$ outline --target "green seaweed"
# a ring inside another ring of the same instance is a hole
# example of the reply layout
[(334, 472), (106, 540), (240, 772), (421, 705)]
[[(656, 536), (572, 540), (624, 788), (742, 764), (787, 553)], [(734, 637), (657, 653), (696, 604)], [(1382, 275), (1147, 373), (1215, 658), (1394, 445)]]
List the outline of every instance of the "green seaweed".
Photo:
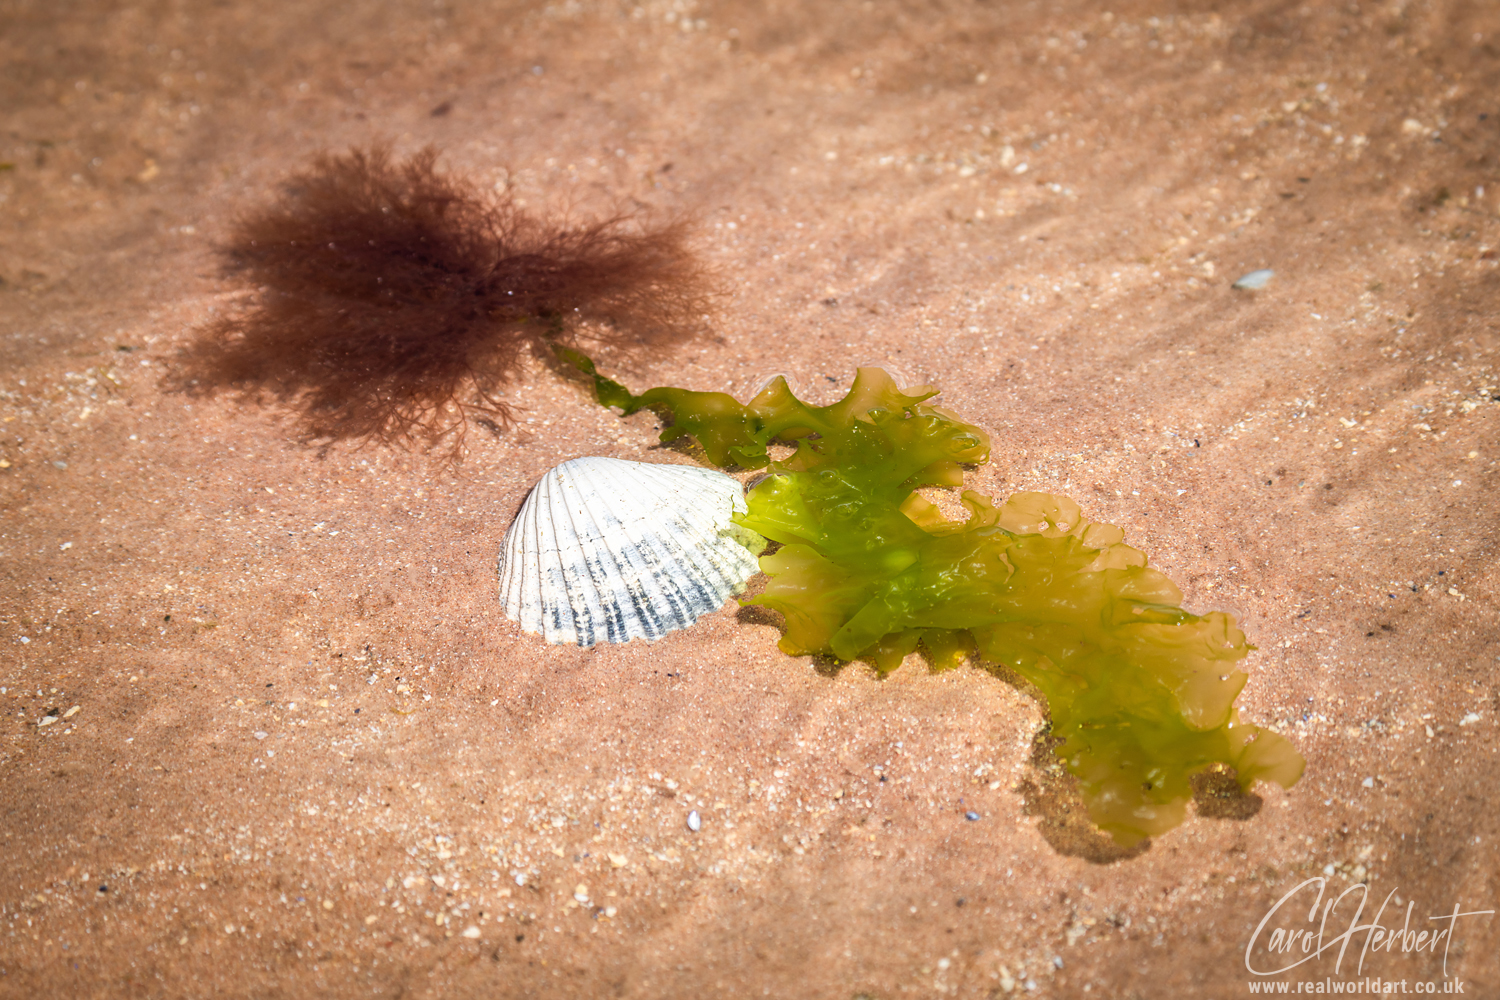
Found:
[[(1091, 820), (1125, 847), (1182, 823), (1194, 774), (1220, 763), (1233, 767), (1242, 789), (1265, 779), (1290, 788), (1306, 764), (1288, 739), (1238, 720), (1234, 703), (1248, 676), (1235, 665), (1253, 649), (1227, 613), (1196, 615), (1181, 609), (1182, 592), (1112, 525), (1089, 522), (1071, 499), (1042, 493), (1018, 493), (999, 505), (972, 490), (961, 493), (968, 519), (950, 522), (916, 490), (924, 486), (962, 487), (964, 467), (988, 461), (991, 441), (983, 430), (928, 402), (938, 391), (928, 386), (904, 391), (880, 368), (860, 368), (848, 396), (833, 405), (815, 408), (799, 400), (779, 377), (745, 405), (724, 394), (662, 387), (637, 395), (598, 373), (587, 356), (559, 346), (561, 358), (591, 378), (599, 401), (629, 413), (649, 408), (669, 419), (663, 442), (693, 436), (714, 465), (768, 469), (747, 493), (748, 512), (735, 520), (781, 546), (760, 561), (770, 580), (762, 593), (744, 603), (774, 608), (785, 616), (784, 652), (868, 660), (883, 675), (920, 647), (936, 670), (974, 659), (991, 672), (1015, 674), (1046, 700), (1058, 754), (1078, 780)], [(767, 448), (773, 441), (795, 446), (790, 457), (773, 461)]]

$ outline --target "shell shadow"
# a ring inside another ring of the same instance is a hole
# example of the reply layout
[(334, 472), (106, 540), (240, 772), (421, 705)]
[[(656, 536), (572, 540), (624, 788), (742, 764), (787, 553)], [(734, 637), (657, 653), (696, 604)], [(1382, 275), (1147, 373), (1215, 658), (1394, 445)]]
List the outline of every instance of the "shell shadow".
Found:
[(784, 633), (784, 620), (781, 614), (771, 609), (760, 606), (741, 606), (736, 613), (736, 621), (742, 625), (760, 625), (774, 628), (780, 633)]

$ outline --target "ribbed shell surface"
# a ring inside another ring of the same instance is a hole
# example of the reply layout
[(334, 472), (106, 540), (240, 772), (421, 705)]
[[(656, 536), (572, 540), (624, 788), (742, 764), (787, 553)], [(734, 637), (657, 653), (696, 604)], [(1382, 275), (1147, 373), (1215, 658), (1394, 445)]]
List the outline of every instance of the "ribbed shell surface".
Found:
[(591, 646), (601, 641), (626, 642), (633, 638), (655, 639), (721, 607), (759, 569), (755, 553), (765, 544), (759, 536), (732, 523), (731, 514), (747, 510), (739, 482), (722, 473), (693, 467), (643, 464), (602, 457), (585, 457), (556, 466), (536, 484), (503, 539), (499, 560), (499, 591), (506, 615), (528, 631), (541, 633), (549, 643)]

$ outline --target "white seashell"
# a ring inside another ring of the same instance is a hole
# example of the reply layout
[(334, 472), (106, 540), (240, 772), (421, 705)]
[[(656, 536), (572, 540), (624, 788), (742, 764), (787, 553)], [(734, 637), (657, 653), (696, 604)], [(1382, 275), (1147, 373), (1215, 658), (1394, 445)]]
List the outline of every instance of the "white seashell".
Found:
[(765, 540), (730, 521), (733, 513), (747, 511), (741, 484), (723, 473), (694, 467), (644, 464), (602, 457), (586, 457), (567, 462), (549, 471), (533, 489), (503, 539), (499, 561), (499, 589), (506, 616), (531, 632), (541, 632), (548, 643), (591, 646), (600, 641), (625, 642), (633, 638), (656, 639), (720, 607), (758, 571), (757, 555)]

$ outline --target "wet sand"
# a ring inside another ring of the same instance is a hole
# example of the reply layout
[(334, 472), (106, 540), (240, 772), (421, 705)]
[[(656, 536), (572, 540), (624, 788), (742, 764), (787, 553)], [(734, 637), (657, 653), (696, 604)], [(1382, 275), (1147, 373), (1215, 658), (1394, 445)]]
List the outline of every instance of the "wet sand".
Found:
[[(1246, 947), (1267, 910), (1306, 878), (1325, 877), (1329, 899), (1363, 881), (1386, 926), (1497, 907), (1497, 511), (1500, 313), (1500, 14), (1484, 3), (1282, 4), (520, 4), (222, 5), (198, 2), (138, 5), (10, 3), (0, 8), (0, 823), (0, 996), (1236, 997), (1249, 994)], [(284, 411), (163, 391), (194, 331), (248, 292), (220, 274), (213, 241), (315, 153), (386, 139), (401, 153), (435, 144), (446, 164), (546, 211), (688, 213), (727, 291), (712, 336), (635, 366), (602, 352), (602, 368), (635, 387), (665, 383), (748, 395), (772, 372), (789, 372), (814, 400), (832, 402), (866, 361), (942, 387), (941, 403), (993, 432), (995, 460), (969, 477), (980, 492), (1056, 491), (1116, 525), (1184, 590), (1188, 609), (1232, 612), (1255, 644), (1240, 713), (1293, 739), (1309, 761), (1301, 783), (1242, 799), (1207, 781), (1186, 824), (1126, 853), (1088, 828), (1072, 784), (1046, 750), (1042, 707), (979, 669), (930, 674), (916, 655), (891, 677), (780, 653), (775, 615), (727, 608), (662, 641), (583, 650), (547, 647), (500, 615), (493, 567), (501, 536), (532, 482), (558, 461), (587, 454), (686, 464), (692, 456), (655, 447), (654, 417), (619, 418), (540, 365), (508, 388), (521, 422), (498, 435), (476, 428), (462, 464), (422, 451), (298, 445)], [(1370, 950), (1362, 974), (1500, 996), (1500, 921), (1473, 915), (1436, 951)], [(1352, 979), (1360, 938), (1337, 970), (1332, 950), (1271, 981)], [(1242, 273), (1275, 270), (1262, 290), (1231, 289)]]

